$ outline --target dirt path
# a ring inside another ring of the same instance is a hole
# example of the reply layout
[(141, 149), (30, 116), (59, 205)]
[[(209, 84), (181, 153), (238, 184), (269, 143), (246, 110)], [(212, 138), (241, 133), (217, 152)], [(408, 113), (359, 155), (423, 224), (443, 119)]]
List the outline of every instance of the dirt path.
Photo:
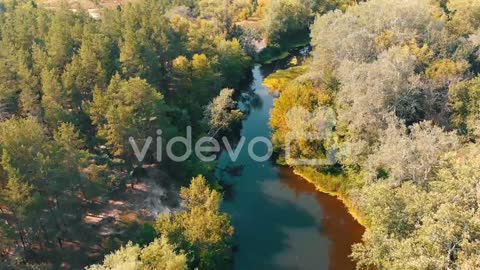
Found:
[(121, 225), (136, 222), (141, 224), (147, 222), (153, 222), (160, 214), (175, 211), (179, 206), (178, 188), (171, 184), (169, 180), (171, 180), (165, 173), (154, 167), (146, 168), (147, 175), (139, 179), (139, 182), (133, 185), (128, 185), (127, 189), (120, 195), (108, 200), (103, 208), (97, 213), (87, 213), (83, 219), (86, 224), (98, 228), (98, 234), (105, 237), (112, 235), (121, 233), (118, 229)]

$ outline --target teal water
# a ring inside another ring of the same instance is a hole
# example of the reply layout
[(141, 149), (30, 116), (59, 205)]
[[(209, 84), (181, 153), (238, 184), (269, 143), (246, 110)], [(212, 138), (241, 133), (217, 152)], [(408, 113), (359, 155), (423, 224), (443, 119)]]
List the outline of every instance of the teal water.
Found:
[[(234, 259), (234, 268), (239, 270), (270, 269), (286, 270), (303, 269), (339, 269), (344, 270), (355, 269), (355, 265), (349, 258), (352, 244), (360, 241), (364, 230), (349, 214), (344, 205), (337, 198), (316, 191), (313, 185), (293, 174), (290, 168), (275, 165), (274, 161), (257, 162), (249, 157), (247, 143), (257, 136), (270, 137), (269, 118), (274, 98), (262, 84), (266, 72), (258, 65), (253, 68), (253, 81), (250, 89), (256, 96), (256, 106), (252, 106), (243, 123), (241, 134), (246, 140), (237, 160), (233, 163), (225, 152), (220, 155), (219, 168), (234, 167), (242, 168), (236, 176), (222, 173), (220, 177), (230, 189), (222, 205), (222, 210), (230, 215), (235, 231), (234, 239), (236, 248)], [(254, 149), (259, 156), (267, 151), (265, 145), (258, 143)]]

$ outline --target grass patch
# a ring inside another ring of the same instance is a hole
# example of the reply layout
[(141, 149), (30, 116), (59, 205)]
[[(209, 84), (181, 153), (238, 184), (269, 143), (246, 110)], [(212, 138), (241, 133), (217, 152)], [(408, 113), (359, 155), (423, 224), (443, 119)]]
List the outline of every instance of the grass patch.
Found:
[(277, 91), (282, 92), (287, 86), (290, 82), (302, 75), (305, 74), (308, 68), (307, 66), (295, 66), (284, 70), (278, 70), (270, 75), (264, 79), (263, 84), (266, 87), (271, 91)]
[(344, 174), (335, 172), (331, 172), (326, 170), (322, 170), (320, 171), (312, 167), (296, 167), (294, 172), (296, 172), (304, 177), (309, 179), (315, 184), (321, 187), (322, 191), (328, 193), (338, 193), (345, 194), (349, 191), (348, 178)]
[(357, 186), (341, 172), (334, 169), (332, 170), (318, 170), (312, 167), (297, 167), (294, 169), (294, 173), (305, 179), (307, 181), (315, 185), (316, 189), (321, 192), (334, 196), (340, 199), (344, 204), (354, 219), (363, 226), (366, 227), (367, 223), (359, 210), (355, 208), (348, 196), (348, 191)]
[(263, 50), (267, 52), (260, 56), (260, 62), (263, 64), (271, 64), (276, 61), (282, 60), (286, 58), (290, 55), (290, 52), (288, 51), (278, 51), (274, 48), (268, 47)]

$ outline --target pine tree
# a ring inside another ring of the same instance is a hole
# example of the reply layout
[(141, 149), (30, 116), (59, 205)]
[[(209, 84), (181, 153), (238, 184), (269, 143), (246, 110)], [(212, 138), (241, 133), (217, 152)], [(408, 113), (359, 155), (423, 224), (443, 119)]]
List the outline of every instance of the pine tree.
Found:
[(191, 180), (190, 188), (181, 188), (181, 196), (185, 205), (185, 210), (172, 214), (165, 214), (159, 217), (156, 223), (156, 228), (159, 233), (166, 236), (171, 242), (177, 244), (181, 248), (188, 251), (193, 251), (194, 260), (191, 267), (198, 267), (202, 269), (224, 269), (230, 262), (232, 254), (231, 245), (233, 230), (227, 215), (220, 212), (219, 207), (221, 200), (221, 196), (217, 191), (209, 189), (206, 179), (202, 176), (197, 176)]

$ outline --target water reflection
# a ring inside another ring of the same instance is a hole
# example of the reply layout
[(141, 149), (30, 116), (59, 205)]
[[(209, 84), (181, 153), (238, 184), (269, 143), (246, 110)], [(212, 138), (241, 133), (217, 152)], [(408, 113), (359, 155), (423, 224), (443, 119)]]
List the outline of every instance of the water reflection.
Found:
[(351, 244), (360, 242), (365, 229), (353, 219), (344, 205), (341, 201), (334, 197), (324, 193), (317, 192), (314, 185), (302, 179), (293, 173), (291, 169), (287, 168), (281, 168), (279, 172), (282, 183), (295, 192), (297, 196), (302, 196), (302, 194), (309, 194), (314, 197), (317, 203), (322, 206), (321, 233), (327, 236), (330, 240), (331, 245), (329, 251), (330, 262), (329, 269), (355, 269), (355, 263), (348, 257), (351, 252)]
[[(235, 230), (234, 240), (237, 248), (234, 263), (235, 269), (278, 269), (282, 270), (299, 269), (356, 269), (349, 257), (351, 244), (360, 240), (363, 230), (361, 226), (354, 221), (340, 201), (333, 197), (316, 191), (314, 186), (294, 175), (289, 168), (276, 166), (272, 161), (256, 162), (249, 157), (246, 149), (243, 147), (236, 162), (232, 163), (226, 154), (220, 155), (217, 177), (222, 180), (226, 189), (226, 198), (221, 209), (230, 214)], [(251, 88), (263, 106), (247, 106), (249, 113), (243, 122), (241, 135), (246, 137), (247, 142), (257, 136), (270, 136), (269, 115), (274, 99), (262, 85), (264, 76), (274, 70), (262, 69), (258, 66), (253, 69), (253, 80)], [(235, 168), (241, 166), (241, 173), (227, 173), (227, 168)]]

